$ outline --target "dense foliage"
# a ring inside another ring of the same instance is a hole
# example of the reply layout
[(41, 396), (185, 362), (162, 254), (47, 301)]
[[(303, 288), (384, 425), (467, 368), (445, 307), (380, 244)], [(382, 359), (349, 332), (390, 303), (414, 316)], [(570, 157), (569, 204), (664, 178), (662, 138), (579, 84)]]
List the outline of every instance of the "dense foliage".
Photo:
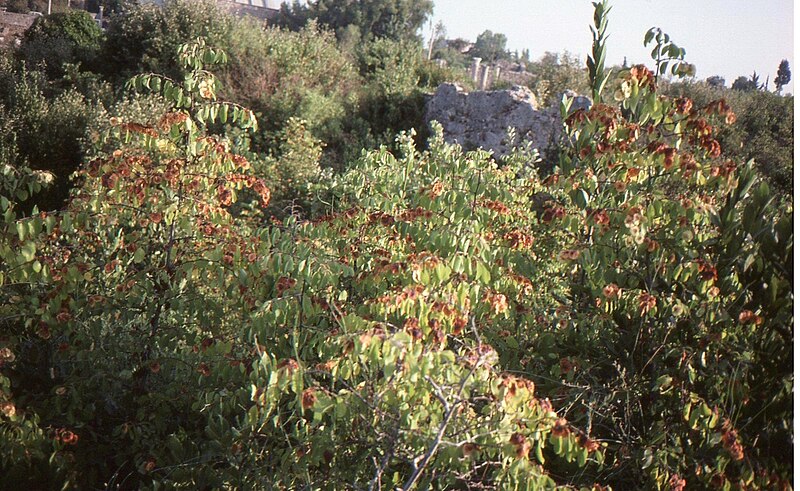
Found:
[(477, 37), (473, 47), (470, 51), (470, 55), (481, 58), (484, 62), (492, 63), (507, 56), (507, 52), (506, 47), (507, 39), (505, 35), (501, 33), (494, 33), (490, 30), (486, 30)]
[(80, 63), (92, 66), (100, 48), (103, 34), (99, 26), (87, 12), (73, 10), (38, 18), (31, 27), (25, 33), (19, 53), (31, 69), (41, 64), (51, 77), (63, 74), (65, 63), (75, 64)]
[(791, 80), (791, 72), (788, 60), (784, 59), (779, 65), (776, 78), (775, 77), (774, 82), (776, 89), (776, 91), (779, 95), (782, 91), (783, 86), (787, 85)]
[(54, 190), (48, 196), (37, 198), (37, 202), (46, 208), (58, 207), (69, 192), (68, 176), (76, 169), (82, 158), (81, 139), (92, 108), (83, 95), (73, 88), (63, 90), (52, 90), (44, 74), (36, 70), (30, 70), (8, 58), (0, 58), (0, 109), (3, 113), (3, 119), (0, 123), (0, 162), (6, 165), (10, 163), (50, 172), (56, 179)]
[(717, 87), (701, 82), (683, 82), (668, 85), (665, 92), (675, 97), (684, 96), (692, 99), (701, 105), (724, 98), (736, 115), (735, 122), (720, 132), (719, 139), (723, 153), (729, 157), (743, 161), (754, 160), (760, 173), (768, 179), (772, 188), (780, 193), (782, 200), (792, 200), (793, 184), (794, 96), (781, 96), (762, 90), (739, 91)]
[[(253, 129), (255, 119), (250, 111), (215, 101), (216, 84), (200, 63), (222, 61), (223, 55), (196, 44), (183, 49), (184, 66), (193, 70), (182, 87), (149, 75), (135, 79), (134, 86), (162, 91), (176, 106), (155, 127), (117, 120), (108, 136), (120, 146), (81, 170), (82, 183), (65, 212), (15, 219), (12, 202), (4, 197), (5, 219), (2, 236), (4, 308), (2, 465), (7, 478), (32, 485), (117, 486), (246, 486), (266, 482), (289, 488), (303, 484), (336, 488), (349, 482), (407, 484), (438, 482), (523, 482), (531, 490), (555, 484), (528, 456), (530, 451), (543, 464), (549, 454), (583, 462), (599, 448), (595, 441), (575, 436), (546, 400), (536, 399), (532, 382), (500, 372), (498, 355), (478, 331), (487, 321), (508, 317), (507, 289), (517, 287), (492, 274), (496, 262), (523, 261), (526, 253), (493, 246), (489, 240), (454, 242), (456, 235), (433, 233), (436, 223), (426, 221), (437, 211), (439, 224), (479, 230), (494, 221), (505, 222), (499, 200), (514, 191), (514, 171), (487, 168), (487, 154), (468, 157), (438, 140), (426, 155), (417, 154), (406, 138), (399, 159), (382, 150), (368, 157), (339, 184), (337, 213), (313, 223), (288, 222), (266, 228), (244, 214), (231, 215), (229, 208), (247, 188), (266, 206), (271, 193), (245, 159), (229, 152), (227, 142), (201, 134), (213, 120)], [(364, 188), (366, 172), (394, 179)], [(11, 192), (25, 176), (10, 174), (6, 189)], [(380, 202), (392, 187), (396, 202)], [(460, 190), (475, 187), (472, 198)]]
[(124, 15), (114, 17), (106, 32), (107, 40), (104, 46), (103, 56), (104, 60), (103, 68), (107, 76), (124, 80), (136, 73), (151, 71), (174, 77), (181, 77), (180, 67), (175, 57), (178, 47), (196, 37), (201, 36), (213, 45), (227, 47), (222, 41), (230, 31), (232, 22), (230, 17), (222, 15), (215, 3), (207, 0), (192, 1), (180, 0), (167, 0), (162, 7), (151, 2), (132, 8)]
[[(420, 117), (422, 91), (444, 76), (426, 66), (415, 43), (377, 38), (346, 48), (312, 24), (296, 32), (232, 23), (209, 6), (174, 1), (161, 10), (134, 6), (125, 21), (132, 33), (119, 70), (141, 71), (116, 94), (90, 73), (48, 74), (7, 58), (0, 70), (0, 103), (10, 109), (0, 127), (0, 469), (5, 483), (37, 489), (299, 489), (791, 489), (793, 438), (793, 206), (769, 185), (781, 182), (759, 158), (771, 142), (788, 140), (780, 113), (791, 99), (755, 91), (724, 101), (730, 91), (701, 84), (657, 86), (655, 75), (642, 65), (621, 71), (603, 69), (606, 3), (598, 3), (589, 79), (596, 98), (589, 109), (573, 110), (568, 96), (560, 102), (566, 132), (551, 173), (538, 168), (538, 153), (523, 145), (501, 160), (446, 144), (436, 123), (426, 143), (409, 130), (390, 137)], [(77, 169), (65, 207), (30, 211), (53, 178)], [(748, 163), (730, 148), (736, 135), (763, 134), (764, 151)], [(326, 143), (347, 163), (335, 172), (325, 168)], [(148, 30), (165, 33), (165, 39), (148, 39)], [(346, 147), (375, 146), (356, 155)]]
[(300, 2), (296, 0), (292, 3), (287, 2), (282, 5), (278, 24), (298, 30), (309, 21), (313, 20), (333, 30), (340, 39), (348, 38), (352, 41), (367, 40), (371, 38), (384, 38), (399, 41), (408, 41), (416, 39), (418, 31), (433, 12), (433, 2), (429, 0), (313, 0), (309, 2)]
[[(126, 1), (123, 15), (111, 15), (106, 36), (100, 36), (96, 24), (80, 11), (46, 18), (27, 34), (23, 46), (0, 57), (0, 102), (11, 116), (0, 130), (0, 153), (15, 156), (7, 160), (54, 172), (57, 192), (36, 198), (41, 208), (54, 209), (62, 205), (69, 188), (69, 177), (80, 161), (94, 157), (85, 142), (95, 140), (108, 115), (143, 109), (133, 119), (148, 120), (158, 113), (144, 109), (153, 104), (132, 104), (124, 83), (133, 73), (152, 72), (180, 80), (182, 76), (175, 54), (180, 45), (200, 36), (229, 53), (231, 61), (219, 74), (224, 84), (223, 99), (245, 104), (257, 113), (260, 131), (236, 139), (237, 148), (262, 168), (272, 168), (292, 146), (286, 140), (288, 122), (294, 117), (322, 150), (299, 157), (300, 147), (291, 149), (293, 162), (305, 161), (308, 169), (333, 167), (340, 170), (363, 149), (393, 143), (395, 133), (413, 128), (424, 133), (422, 118), (423, 94), (444, 81), (464, 78), (458, 71), (440, 68), (423, 59), (419, 42), (377, 39), (347, 47), (313, 22), (295, 32), (275, 28), (265, 29), (259, 22), (237, 19), (222, 11), (211, 1), (169, 0), (163, 7)], [(285, 200), (304, 203), (304, 190), (312, 181), (275, 184), (289, 193)], [(32, 105), (17, 95), (31, 93), (38, 101)], [(212, 132), (226, 132), (224, 125), (216, 125)], [(68, 101), (65, 110), (49, 110)], [(303, 170), (296, 177), (317, 175)], [(284, 207), (271, 211), (285, 216)], [(286, 178), (296, 170), (283, 169)]]
[(537, 99), (548, 105), (559, 102), (558, 98), (565, 90), (571, 90), (579, 94), (588, 94), (590, 90), (587, 79), (585, 70), (577, 57), (566, 52), (560, 54), (547, 52), (538, 60), (527, 63), (526, 68), (533, 75), (527, 84), (537, 97)]

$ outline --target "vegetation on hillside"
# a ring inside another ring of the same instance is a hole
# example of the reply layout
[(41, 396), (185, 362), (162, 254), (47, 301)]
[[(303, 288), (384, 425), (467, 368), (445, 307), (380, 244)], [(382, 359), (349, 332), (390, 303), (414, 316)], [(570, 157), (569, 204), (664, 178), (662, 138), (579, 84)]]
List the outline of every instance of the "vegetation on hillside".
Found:
[[(603, 69), (608, 3), (596, 3), (591, 64), (583, 84), (595, 94), (591, 108), (574, 110), (568, 97), (559, 101), (566, 134), (551, 172), (536, 168), (538, 152), (523, 145), (502, 160), (445, 143), (440, 126), (421, 128), (422, 93), (456, 74), (429, 66), (417, 40), (366, 35), (356, 46), (314, 21), (290, 31), (231, 20), (209, 4), (173, 0), (163, 10), (144, 5), (113, 19), (97, 52), (124, 48), (108, 63), (28, 64), (23, 48), (1, 59), (0, 104), (10, 117), (0, 122), (0, 469), (4, 482), (33, 489), (298, 489), (791, 489), (793, 440), (793, 206), (780, 187), (792, 157), (783, 152), (792, 99), (759, 91), (737, 93), (700, 83), (660, 83), (646, 66)], [(541, 81), (559, 84), (581, 70), (566, 57), (539, 61)], [(757, 134), (760, 144), (735, 145)]]
[(294, 1), (282, 4), (278, 25), (295, 29), (299, 29), (306, 25), (309, 21), (313, 20), (335, 32), (336, 36), (347, 44), (351, 44), (378, 38), (405, 41), (417, 39), (418, 31), (433, 12), (433, 0), (314, 0), (307, 2)]

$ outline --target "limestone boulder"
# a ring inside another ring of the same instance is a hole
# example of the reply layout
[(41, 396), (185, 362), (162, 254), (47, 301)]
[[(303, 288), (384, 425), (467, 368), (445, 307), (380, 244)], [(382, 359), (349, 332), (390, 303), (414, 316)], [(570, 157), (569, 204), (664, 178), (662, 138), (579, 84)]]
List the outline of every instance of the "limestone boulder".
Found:
[[(442, 84), (427, 102), (425, 115), (426, 123), (436, 120), (442, 125), (446, 142), (459, 144), (468, 149), (480, 148), (492, 152), (497, 157), (505, 156), (513, 147), (530, 140), (532, 147), (543, 153), (560, 139), (563, 133), (560, 112), (557, 106), (540, 108), (533, 93), (525, 86), (515, 86), (508, 90), (467, 92), (455, 84)], [(588, 98), (571, 94), (574, 98), (572, 109), (587, 108), (591, 103)], [(516, 137), (512, 140), (508, 138), (508, 128), (515, 128)]]

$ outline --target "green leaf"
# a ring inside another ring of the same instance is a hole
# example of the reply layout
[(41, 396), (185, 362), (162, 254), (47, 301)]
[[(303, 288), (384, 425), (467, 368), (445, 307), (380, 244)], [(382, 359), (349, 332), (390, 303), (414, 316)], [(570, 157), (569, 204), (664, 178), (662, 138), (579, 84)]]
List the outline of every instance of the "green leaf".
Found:
[(46, 229), (48, 234), (52, 233), (53, 227), (54, 229), (56, 218), (52, 215), (48, 215), (45, 219), (45, 223)]
[(586, 463), (588, 456), (588, 450), (585, 448), (580, 448), (577, 453), (577, 463), (579, 467), (584, 467)]
[(26, 242), (22, 247), (21, 251), (20, 251), (23, 258), (25, 262), (31, 261), (35, 258), (36, 248), (35, 244), (32, 242)]
[(581, 188), (576, 190), (572, 193), (573, 195), (573, 201), (579, 209), (585, 209), (589, 202), (589, 196), (586, 190)]
[(491, 275), (489, 271), (482, 261), (476, 261), (476, 278), (482, 283), (488, 285), (491, 281)]
[(544, 458), (541, 445), (537, 444), (534, 450), (534, 454), (538, 462), (539, 461), (543, 466), (545, 463), (545, 458)]
[(678, 58), (680, 55), (680, 49), (676, 46), (674, 44), (670, 44), (668, 48), (668, 53), (671, 59), (672, 58)]
[(654, 38), (656, 33), (655, 28), (650, 28), (652, 29), (648, 30), (646, 34), (645, 34), (643, 46), (647, 46)]
[(563, 445), (563, 439), (560, 437), (552, 437), (552, 441), (554, 448), (554, 450), (557, 455), (562, 455), (564, 450)]

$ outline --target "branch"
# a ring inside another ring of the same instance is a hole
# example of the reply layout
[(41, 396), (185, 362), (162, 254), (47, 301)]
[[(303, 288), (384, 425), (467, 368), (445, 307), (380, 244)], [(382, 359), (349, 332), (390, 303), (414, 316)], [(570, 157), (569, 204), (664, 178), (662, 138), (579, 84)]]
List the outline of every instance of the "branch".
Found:
[(369, 485), (368, 490), (372, 491), (377, 488), (377, 489), (381, 489), (381, 478), (383, 473), (385, 469), (388, 465), (391, 458), (394, 454), (395, 442), (393, 441), (397, 439), (395, 434), (393, 440), (389, 445), (389, 448), (393, 450), (387, 451), (382, 460), (380, 466), (376, 469), (376, 473)]
[[(436, 396), (444, 406), (446, 413), (444, 418), (440, 425), (435, 438), (428, 450), (415, 467), (413, 472), (402, 488), (403, 491), (407, 491), (413, 488), (421, 476), (423, 471), (435, 454), (442, 442), (446, 430), (460, 405), (466, 401), (459, 399), (455, 404), (450, 405), (442, 393), (438, 385), (433, 382), (429, 377), (425, 378), (434, 388)], [(463, 391), (469, 378), (473, 375), (479, 363), (478, 362), (462, 380), (456, 393), (460, 396)]]

